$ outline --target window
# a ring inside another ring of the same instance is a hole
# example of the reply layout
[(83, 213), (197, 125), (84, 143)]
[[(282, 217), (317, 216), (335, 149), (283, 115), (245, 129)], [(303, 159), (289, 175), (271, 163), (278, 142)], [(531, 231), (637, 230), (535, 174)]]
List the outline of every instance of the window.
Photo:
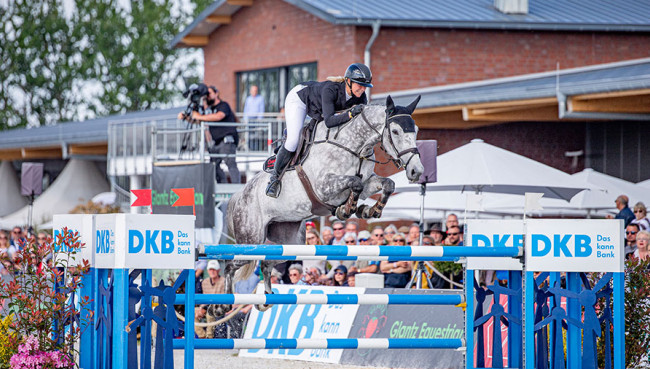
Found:
[(284, 103), (284, 99), (289, 90), (301, 82), (317, 79), (317, 63), (310, 63), (250, 71), (238, 72), (236, 76), (237, 82), (237, 111), (243, 111), (245, 100), (249, 93), (249, 89), (251, 85), (257, 85), (259, 90), (259, 94), (263, 96), (265, 100), (265, 112), (278, 112)]

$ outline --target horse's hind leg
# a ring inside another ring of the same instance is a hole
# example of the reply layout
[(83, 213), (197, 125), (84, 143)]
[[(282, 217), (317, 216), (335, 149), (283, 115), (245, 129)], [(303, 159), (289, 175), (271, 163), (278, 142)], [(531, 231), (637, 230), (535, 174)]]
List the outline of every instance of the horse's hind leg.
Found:
[(365, 205), (361, 205), (356, 212), (357, 217), (362, 219), (375, 218), (381, 217), (382, 211), (390, 196), (394, 191), (395, 184), (391, 179), (373, 175), (367, 182), (361, 195), (362, 198), (366, 198), (381, 190), (382, 192), (380, 199), (371, 207)]
[[(272, 294), (271, 275), (273, 268), (278, 262), (276, 261), (261, 261), (261, 271), (264, 277), (264, 282), (265, 294)], [(272, 305), (264, 304), (266, 305), (256, 305), (257, 310), (261, 311), (265, 311), (272, 307)]]

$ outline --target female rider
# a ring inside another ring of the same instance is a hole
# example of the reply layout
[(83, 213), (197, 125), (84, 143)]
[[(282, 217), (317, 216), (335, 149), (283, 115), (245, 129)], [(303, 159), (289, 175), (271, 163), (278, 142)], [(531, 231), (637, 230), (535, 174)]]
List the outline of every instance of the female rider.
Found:
[[(281, 189), (280, 175), (290, 160), (298, 145), (300, 133), (307, 115), (318, 121), (324, 121), (327, 127), (331, 128), (347, 122), (363, 110), (358, 104), (367, 104), (367, 98), (365, 93), (366, 87), (373, 87), (371, 70), (365, 65), (360, 63), (354, 63), (348, 67), (343, 78), (336, 78), (322, 82), (310, 81), (298, 85), (289, 92), (285, 100), (285, 111), (287, 134), (284, 144), (278, 152), (271, 177), (266, 190), (268, 196), (275, 198), (279, 196)], [(343, 110), (353, 108), (345, 113), (335, 114), (336, 111)]]

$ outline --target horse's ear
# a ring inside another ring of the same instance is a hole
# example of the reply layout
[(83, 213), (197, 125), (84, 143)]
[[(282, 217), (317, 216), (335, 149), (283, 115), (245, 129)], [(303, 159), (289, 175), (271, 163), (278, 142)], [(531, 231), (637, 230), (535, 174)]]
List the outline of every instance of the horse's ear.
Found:
[(407, 108), (409, 112), (409, 114), (412, 114), (415, 109), (421, 98), (421, 95), (418, 95), (418, 96), (412, 103), (407, 106)]
[(395, 106), (393, 100), (389, 94), (386, 99), (386, 112), (388, 116), (393, 115), (395, 112)]

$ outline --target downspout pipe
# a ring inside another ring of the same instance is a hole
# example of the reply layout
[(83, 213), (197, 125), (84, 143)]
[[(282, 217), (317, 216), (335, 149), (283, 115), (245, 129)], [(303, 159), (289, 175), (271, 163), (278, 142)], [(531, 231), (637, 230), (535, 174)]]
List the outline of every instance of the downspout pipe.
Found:
[[(370, 50), (378, 35), (380, 30), (381, 22), (379, 19), (372, 24), (372, 34), (365, 47), (364, 52), (364, 64), (370, 68), (371, 68), (371, 54)], [(368, 101), (370, 101), (371, 95), (370, 89), (366, 89), (366, 94)]]

